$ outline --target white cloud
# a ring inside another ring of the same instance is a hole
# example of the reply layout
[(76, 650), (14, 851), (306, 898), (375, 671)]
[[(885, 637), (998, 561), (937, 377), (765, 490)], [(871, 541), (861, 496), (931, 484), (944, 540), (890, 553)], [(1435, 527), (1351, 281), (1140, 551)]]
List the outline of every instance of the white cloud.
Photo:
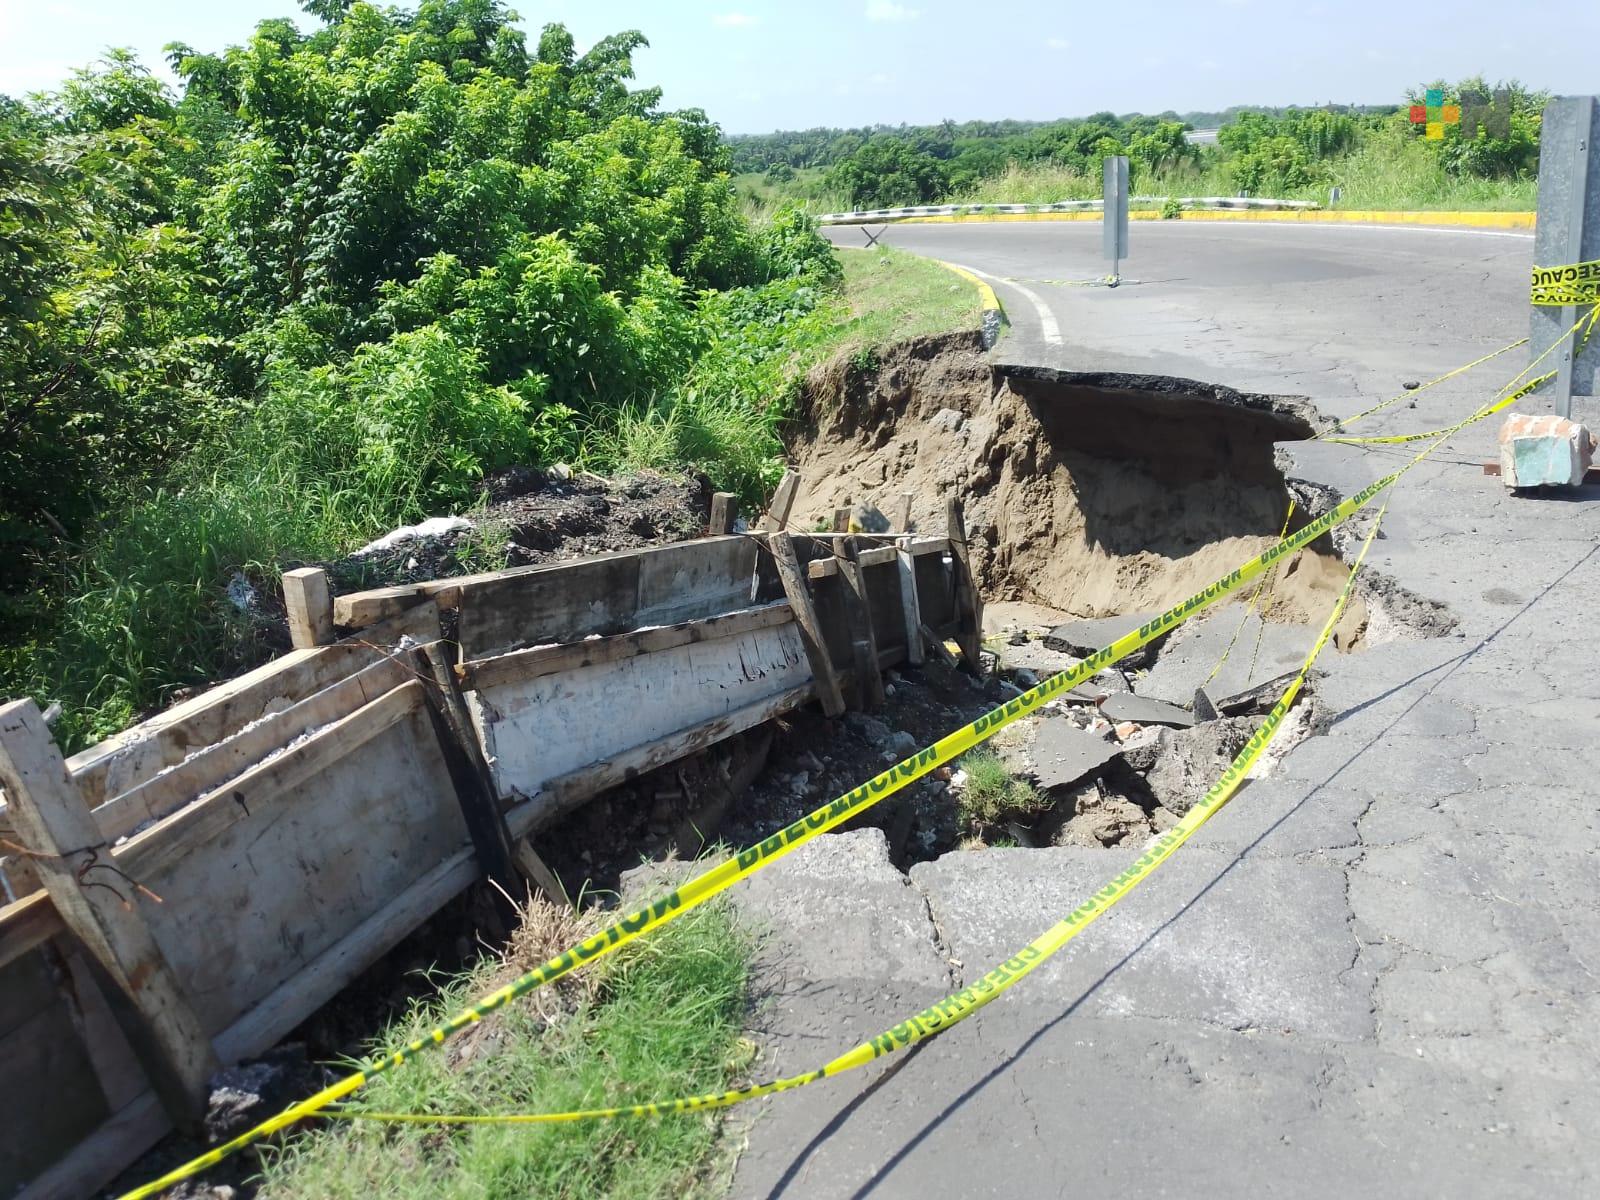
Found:
[(866, 9), (866, 16), (869, 21), (880, 22), (900, 22), (912, 20), (922, 15), (920, 10), (889, 0), (869, 0)]
[(749, 14), (735, 11), (727, 13), (713, 15), (711, 19), (714, 26), (722, 28), (747, 28), (758, 24), (758, 18)]
[(1049, 49), (1057, 51), (1063, 51), (1069, 49), (1071, 44), (1069, 40), (1061, 37), (1050, 37), (1046, 39), (1046, 45)]
[(893, 76), (882, 72), (878, 72), (869, 76), (868, 82), (876, 86), (885, 86), (893, 83)]

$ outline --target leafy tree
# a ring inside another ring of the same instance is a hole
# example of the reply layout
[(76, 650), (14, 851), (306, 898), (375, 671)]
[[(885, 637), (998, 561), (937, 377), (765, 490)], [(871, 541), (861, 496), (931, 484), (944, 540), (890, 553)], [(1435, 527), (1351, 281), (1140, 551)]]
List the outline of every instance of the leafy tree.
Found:
[(856, 208), (872, 208), (927, 203), (940, 197), (948, 186), (949, 179), (940, 161), (900, 138), (885, 136), (870, 140), (848, 159), (834, 167), (829, 176), (830, 184), (846, 192)]

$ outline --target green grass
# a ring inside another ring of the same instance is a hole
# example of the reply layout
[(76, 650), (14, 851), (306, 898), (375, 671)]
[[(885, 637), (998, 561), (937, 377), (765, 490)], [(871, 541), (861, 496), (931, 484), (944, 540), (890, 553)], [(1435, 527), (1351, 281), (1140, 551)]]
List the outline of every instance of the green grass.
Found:
[[(1414, 139), (1373, 138), (1357, 152), (1326, 164), (1327, 178), (1319, 183), (1275, 194), (1272, 198), (1310, 200), (1326, 206), (1331, 185), (1337, 183), (1343, 189), (1337, 208), (1345, 210), (1488, 211), (1533, 211), (1538, 187), (1533, 179), (1496, 180), (1449, 175)], [(950, 204), (1006, 203), (1045, 204), (1068, 199), (1098, 199), (1102, 193), (1102, 179), (1057, 166), (1014, 164), (1005, 171), (949, 198)], [(1190, 168), (1135, 177), (1131, 186), (1135, 194), (1160, 197), (1233, 196), (1239, 191), (1224, 167), (1212, 160), (1205, 169)]]
[(879, 247), (871, 250), (840, 249), (839, 256), (844, 266), (843, 300), (847, 308), (831, 330), (834, 349), (851, 346), (879, 347), (910, 338), (979, 327), (982, 319), (979, 293), (967, 280), (928, 260), (896, 249)]
[[(713, 901), (598, 965), (605, 969), (597, 988), (549, 1024), (527, 997), (462, 1037), (478, 1038), (478, 1051), (453, 1069), (447, 1045), (377, 1077), (353, 1098), (352, 1107), (376, 1111), (463, 1113), (562, 1111), (684, 1096), (736, 1086), (752, 1059), (751, 1045), (742, 1038), (752, 943), (726, 904)], [(481, 1200), (486, 1197), (611, 1198), (619, 1200), (720, 1194), (731, 1153), (720, 1141), (722, 1119), (716, 1112), (548, 1125), (459, 1127), (363, 1122), (333, 1123), (294, 1137), (267, 1157), (260, 1194), (266, 1200)], [(494, 981), (494, 964), (447, 983), (436, 1000), (419, 1006), (392, 1027), (375, 1049), (383, 1050), (423, 1034)]]
[(970, 832), (981, 832), (1007, 818), (1029, 819), (1047, 808), (1049, 801), (1025, 781), (1014, 777), (1000, 756), (993, 749), (981, 748), (963, 755), (958, 765), (967, 775), (965, 786), (958, 793), (957, 805), (960, 819)]
[(828, 168), (813, 167), (796, 169), (793, 179), (780, 183), (771, 182), (761, 171), (733, 176), (731, 181), (747, 214), (757, 221), (766, 219), (779, 207), (785, 204), (798, 204), (810, 213), (846, 211), (852, 207), (845, 192), (829, 187), (826, 181)]

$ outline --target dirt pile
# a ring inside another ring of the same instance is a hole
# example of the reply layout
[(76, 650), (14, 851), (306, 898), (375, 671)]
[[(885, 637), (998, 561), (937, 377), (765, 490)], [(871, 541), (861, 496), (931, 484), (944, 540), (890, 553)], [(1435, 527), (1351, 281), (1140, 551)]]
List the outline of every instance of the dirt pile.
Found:
[(507, 566), (523, 566), (612, 551), (638, 548), (700, 536), (705, 530), (711, 495), (710, 482), (700, 475), (670, 475), (647, 471), (610, 479), (560, 466), (547, 470), (511, 467), (485, 480), (486, 507), (439, 536), (405, 538), (325, 565), (338, 592), (418, 582), (486, 569), (485, 555), (504, 543)]

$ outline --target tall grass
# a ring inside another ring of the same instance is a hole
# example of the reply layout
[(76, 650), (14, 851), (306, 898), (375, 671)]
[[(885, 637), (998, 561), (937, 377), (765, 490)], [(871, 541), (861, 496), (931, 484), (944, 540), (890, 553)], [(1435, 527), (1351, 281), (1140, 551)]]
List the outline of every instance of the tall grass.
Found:
[[(1338, 209), (1531, 211), (1536, 205), (1537, 183), (1532, 179), (1490, 179), (1451, 175), (1414, 137), (1378, 134), (1353, 153), (1325, 162), (1323, 176), (1317, 183), (1276, 193), (1272, 198), (1310, 200), (1326, 206), (1332, 184), (1342, 188)], [(1011, 203), (1046, 204), (1061, 200), (1100, 198), (1101, 179), (1052, 164), (1012, 164), (1004, 171), (948, 198), (951, 203)], [(1136, 171), (1130, 185), (1136, 194), (1161, 197), (1232, 196), (1239, 191), (1220, 158), (1208, 154), (1204, 166), (1157, 172)]]
[[(452, 1067), (449, 1047), (373, 1078), (350, 1107), (375, 1111), (466, 1113), (557, 1111), (640, 1102), (724, 1089), (750, 1064), (751, 1050), (741, 1038), (752, 944), (725, 903), (712, 902), (618, 954), (593, 992), (552, 1023), (528, 997), (491, 1018), (492, 1025), (469, 1034), (491, 1047)], [(639, 1200), (721, 1192), (714, 1179), (720, 1118), (708, 1113), (550, 1125), (452, 1127), (351, 1122), (301, 1134), (266, 1159), (260, 1195), (266, 1200), (481, 1200), (484, 1196)], [(419, 1005), (389, 1030), (374, 1049), (383, 1052), (419, 1037), (495, 981), (494, 964), (449, 983), (436, 1001)]]

